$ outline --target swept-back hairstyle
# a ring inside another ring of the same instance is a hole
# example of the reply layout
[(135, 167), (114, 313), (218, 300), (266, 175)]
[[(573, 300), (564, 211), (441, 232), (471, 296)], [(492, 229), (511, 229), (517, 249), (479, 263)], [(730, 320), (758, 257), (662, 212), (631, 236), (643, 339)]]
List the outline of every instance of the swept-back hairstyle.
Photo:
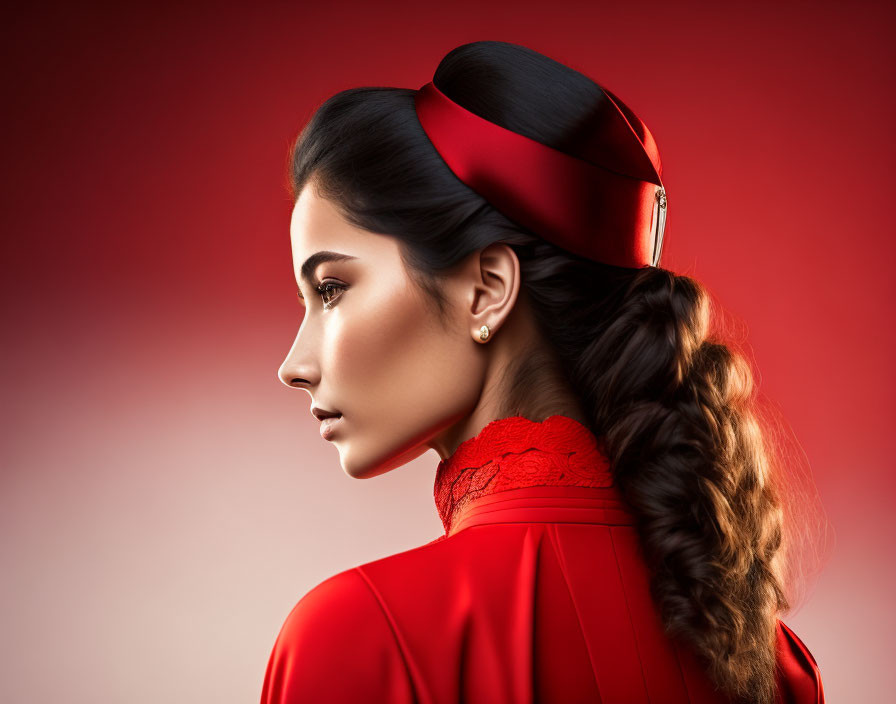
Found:
[[(521, 356), (507, 388), (506, 413), (526, 415), (544, 399), (533, 399), (530, 380), (551, 367), (576, 395), (593, 431), (605, 448), (615, 480), (637, 518), (637, 529), (651, 572), (651, 591), (669, 635), (691, 645), (712, 678), (732, 699), (770, 704), (775, 698), (775, 636), (777, 612), (789, 608), (779, 563), (783, 552), (782, 511), (766, 440), (753, 406), (754, 382), (746, 358), (710, 334), (713, 306), (708, 291), (695, 279), (658, 267), (631, 269), (605, 265), (564, 252), (508, 219), (454, 175), (431, 144), (416, 118), (413, 88), (359, 87), (337, 93), (319, 106), (290, 152), (290, 183), (294, 199), (308, 183), (333, 202), (349, 222), (373, 233), (387, 233), (399, 241), (406, 268), (441, 316), (448, 310), (439, 279), (462, 258), (494, 242), (505, 242), (516, 252), (521, 268), (521, 291), (530, 304), (544, 344)], [(433, 76), (435, 85), (455, 102), (493, 122), (572, 155), (580, 134), (599, 124), (602, 111), (612, 109), (598, 85), (582, 73), (526, 47), (498, 41), (480, 41), (459, 46), (444, 57)]]

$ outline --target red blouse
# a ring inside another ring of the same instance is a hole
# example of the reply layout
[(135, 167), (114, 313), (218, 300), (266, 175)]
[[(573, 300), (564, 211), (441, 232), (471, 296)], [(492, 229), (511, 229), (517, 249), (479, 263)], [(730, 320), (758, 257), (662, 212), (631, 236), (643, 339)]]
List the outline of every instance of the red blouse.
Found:
[[(518, 416), (494, 420), (438, 465), (433, 495), (446, 533), (425, 545), (348, 569), (321, 582), (301, 599), (286, 618), (269, 659), (262, 689), (261, 704), (388, 702), (402, 704), (582, 702), (638, 704), (647, 702), (706, 704), (728, 702), (714, 688), (688, 647), (667, 638), (649, 592), (648, 574), (640, 553), (632, 515), (622, 501), (596, 439), (586, 427), (566, 416), (554, 415), (539, 423)], [(779, 619), (777, 632), (779, 704), (824, 703), (819, 667), (803, 642)]]

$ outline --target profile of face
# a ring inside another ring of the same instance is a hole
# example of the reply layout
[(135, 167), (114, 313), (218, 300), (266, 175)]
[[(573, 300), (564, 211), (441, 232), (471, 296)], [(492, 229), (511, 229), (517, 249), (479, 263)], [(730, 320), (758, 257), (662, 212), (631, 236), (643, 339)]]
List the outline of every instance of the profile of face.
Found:
[[(290, 230), (293, 264), (303, 315), (297, 336), (277, 375), (285, 385), (308, 391), (313, 407), (341, 414), (336, 420), (323, 421), (322, 434), (337, 447), (343, 471), (356, 478), (372, 477), (403, 465), (433, 447), (447, 457), (460, 441), (475, 434), (490, 419), (491, 390), (504, 354), (513, 354), (513, 327), (508, 320), (519, 291), (519, 263), (507, 245), (493, 244), (459, 262), (442, 285), (451, 307), (447, 321), (440, 319), (431, 301), (407, 272), (396, 238), (359, 229), (344, 219), (331, 201), (319, 196), (312, 182), (301, 191), (293, 209)], [(477, 338), (483, 323), (494, 332), (503, 325), (509, 334), (496, 346), (489, 348)]]

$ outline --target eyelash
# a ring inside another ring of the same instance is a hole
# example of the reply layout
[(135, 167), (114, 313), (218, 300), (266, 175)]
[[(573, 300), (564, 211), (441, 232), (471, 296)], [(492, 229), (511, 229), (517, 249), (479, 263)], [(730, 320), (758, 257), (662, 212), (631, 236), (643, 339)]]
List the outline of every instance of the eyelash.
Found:
[[(346, 286), (330, 281), (323, 281), (317, 285), (316, 289), (315, 289), (319, 296), (322, 296), (329, 291), (336, 289), (337, 290), (342, 290), (346, 288)], [(336, 299), (332, 299), (329, 301), (324, 301), (323, 309), (325, 310), (331, 309), (334, 304), (334, 300), (338, 300), (338, 296)]]

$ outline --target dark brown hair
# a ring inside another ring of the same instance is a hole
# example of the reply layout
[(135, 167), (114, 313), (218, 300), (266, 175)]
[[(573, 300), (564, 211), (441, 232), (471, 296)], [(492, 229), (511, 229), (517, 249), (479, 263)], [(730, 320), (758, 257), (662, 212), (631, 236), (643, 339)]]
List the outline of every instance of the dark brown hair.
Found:
[[(354, 225), (375, 233), (388, 233), (400, 242), (405, 265), (440, 313), (447, 311), (438, 278), (470, 253), (499, 240), (511, 246), (520, 260), (522, 288), (545, 344), (537, 353), (522, 356), (507, 391), (507, 414), (528, 415), (534, 402), (527, 379), (550, 365), (574, 391), (594, 433), (604, 444), (616, 481), (636, 515), (638, 532), (652, 573), (651, 590), (669, 634), (692, 645), (714, 682), (733, 699), (770, 704), (775, 698), (775, 636), (777, 613), (789, 607), (782, 578), (783, 514), (769, 447), (754, 409), (754, 380), (744, 356), (711, 335), (714, 307), (708, 292), (696, 279), (661, 268), (626, 269), (602, 264), (564, 252), (508, 219), (460, 181), (443, 162), (417, 121), (412, 88), (361, 87), (342, 91), (322, 103), (298, 138), (291, 153), (291, 187), (294, 198), (311, 181)], [(459, 46), (443, 58), (432, 80), (450, 98), (488, 120), (567, 153), (610, 106), (598, 85), (584, 74), (528, 48), (504, 42), (482, 41)]]

